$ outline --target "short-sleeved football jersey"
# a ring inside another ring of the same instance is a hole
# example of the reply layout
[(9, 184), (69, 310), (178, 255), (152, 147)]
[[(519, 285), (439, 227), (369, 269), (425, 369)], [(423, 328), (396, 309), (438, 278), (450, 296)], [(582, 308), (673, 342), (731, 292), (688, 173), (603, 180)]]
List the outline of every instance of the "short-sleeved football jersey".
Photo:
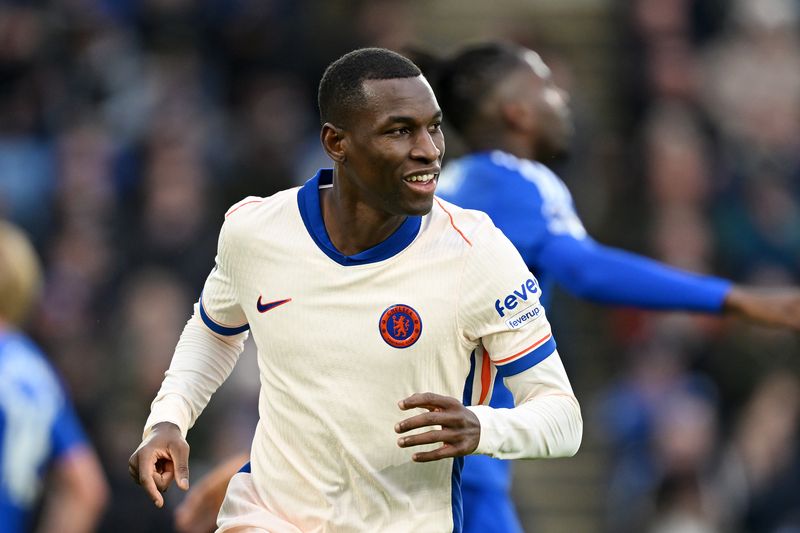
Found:
[(265, 198), (248, 198), (229, 210), (222, 230), (216, 264), (203, 290), (198, 311), (206, 325), (217, 334), (230, 335), (250, 329), (257, 345), (261, 388), (258, 423), (251, 453), (252, 473), (258, 495), (269, 512), (305, 531), (443, 531), (460, 531), (460, 459), (414, 464), (410, 456), (421, 449), (399, 449), (394, 424), (414, 414), (398, 409), (398, 401), (414, 393), (428, 391), (463, 399), (468, 404), (488, 402), (495, 373), (513, 375), (531, 367), (555, 352), (555, 344), (539, 298), (541, 289), (512, 245), (482, 212), (463, 210), (436, 198), (430, 214), (408, 218), (387, 240), (357, 255), (343, 256), (332, 245), (321, 217), (319, 189), (331, 186), (332, 170), (322, 170), (303, 186)]

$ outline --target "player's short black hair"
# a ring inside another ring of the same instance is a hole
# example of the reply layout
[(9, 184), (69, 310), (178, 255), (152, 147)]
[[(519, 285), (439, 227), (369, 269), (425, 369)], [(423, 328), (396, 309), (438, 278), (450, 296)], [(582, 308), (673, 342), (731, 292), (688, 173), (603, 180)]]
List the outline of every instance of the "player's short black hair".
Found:
[(381, 48), (362, 48), (348, 53), (329, 65), (325, 71), (320, 82), (318, 92), (318, 101), (321, 123), (329, 122), (340, 126), (345, 124), (350, 113), (365, 102), (365, 96), (362, 83), (366, 80), (376, 80), (417, 77), (422, 74), (419, 68), (410, 60), (395, 52)]
[(491, 95), (495, 87), (509, 74), (524, 65), (524, 48), (508, 42), (496, 41), (469, 46), (464, 48), (454, 56), (444, 59), (419, 51), (410, 51), (409, 54), (420, 67), (432, 86), (445, 116), (450, 124), (462, 135), (466, 133), (483, 101)]

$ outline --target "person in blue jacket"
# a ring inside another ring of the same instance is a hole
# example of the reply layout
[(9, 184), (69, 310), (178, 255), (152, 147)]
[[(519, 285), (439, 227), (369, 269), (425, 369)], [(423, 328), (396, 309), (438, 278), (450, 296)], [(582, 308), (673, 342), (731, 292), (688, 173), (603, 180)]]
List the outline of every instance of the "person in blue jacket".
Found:
[(32, 530), (34, 515), (41, 503), (41, 509), (36, 530), (43, 533), (89, 533), (95, 529), (109, 496), (109, 491), (99, 459), (86, 437), (58, 376), (38, 347), (18, 329), (35, 300), (41, 280), (39, 264), (32, 246), (20, 230), (0, 219), (0, 531), (4, 533), (20, 533)]
[[(512, 242), (540, 282), (544, 299), (555, 282), (575, 296), (603, 304), (736, 315), (761, 324), (800, 329), (800, 295), (795, 288), (767, 292), (736, 285), (718, 277), (698, 275), (674, 268), (644, 257), (600, 244), (588, 235), (574, 207), (570, 191), (559, 177), (542, 163), (566, 154), (573, 129), (566, 94), (554, 83), (549, 69), (536, 52), (507, 42), (489, 42), (463, 48), (450, 57), (441, 60), (425, 54), (411, 54), (432, 84), (445, 118), (465, 142), (468, 154), (445, 165), (436, 194), (461, 207), (485, 211)], [(465, 533), (510, 533), (522, 531), (510, 495), (511, 475), (509, 463), (485, 456), (466, 456), (462, 481)], [(513, 399), (498, 376), (491, 401), (493, 407), (513, 406)]]

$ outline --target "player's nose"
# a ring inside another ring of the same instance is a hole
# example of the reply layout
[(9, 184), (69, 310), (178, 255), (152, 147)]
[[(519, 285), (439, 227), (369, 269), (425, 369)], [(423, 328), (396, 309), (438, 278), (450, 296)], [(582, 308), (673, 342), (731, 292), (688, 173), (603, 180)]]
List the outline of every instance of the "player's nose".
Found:
[(431, 133), (426, 130), (421, 132), (415, 138), (415, 142), (411, 152), (411, 157), (415, 159), (423, 160), (430, 163), (438, 160), (442, 153), (442, 149), (437, 144)]

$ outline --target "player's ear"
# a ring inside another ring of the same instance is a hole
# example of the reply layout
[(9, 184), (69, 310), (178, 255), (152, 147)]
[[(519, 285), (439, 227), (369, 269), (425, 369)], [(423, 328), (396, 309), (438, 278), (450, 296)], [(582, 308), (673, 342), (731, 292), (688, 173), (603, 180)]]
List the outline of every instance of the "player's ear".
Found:
[(345, 148), (346, 142), (344, 130), (328, 122), (326, 122), (322, 127), (320, 135), (322, 145), (328, 156), (335, 162), (342, 163), (346, 160)]
[(503, 121), (509, 129), (516, 131), (529, 131), (533, 126), (533, 118), (531, 109), (522, 102), (518, 101), (507, 101), (500, 104), (500, 113)]

